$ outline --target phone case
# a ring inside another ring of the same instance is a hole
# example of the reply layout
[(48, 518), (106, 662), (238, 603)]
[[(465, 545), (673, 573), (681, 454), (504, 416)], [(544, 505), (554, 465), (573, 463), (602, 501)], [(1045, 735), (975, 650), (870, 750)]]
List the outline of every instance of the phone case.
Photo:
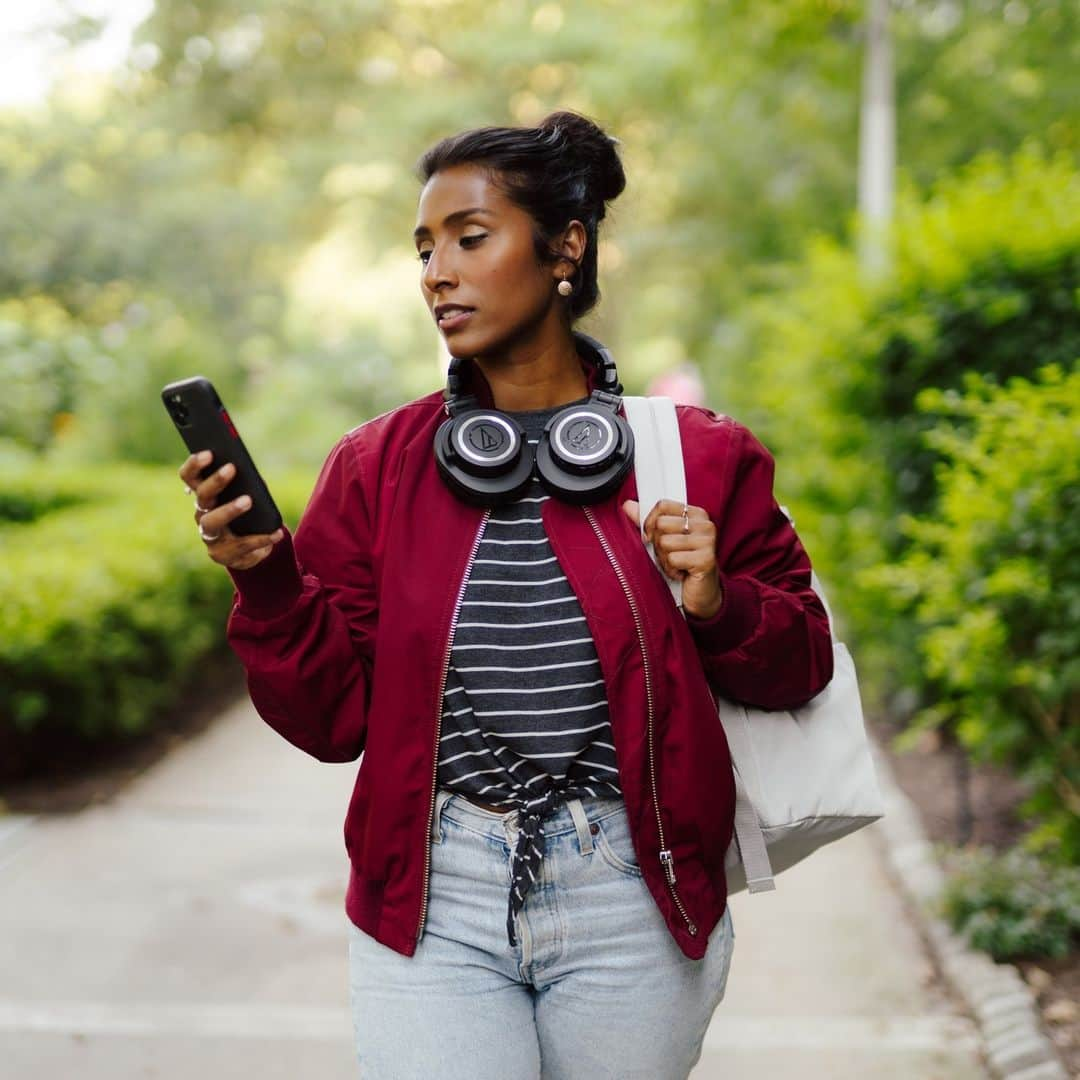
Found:
[(171, 383), (162, 390), (162, 400), (190, 453), (209, 450), (213, 453), (213, 461), (200, 473), (203, 479), (229, 461), (236, 467), (236, 475), (217, 498), (218, 506), (247, 493), (252, 499), (252, 507), (230, 523), (229, 528), (238, 535), (271, 533), (281, 526), (282, 518), (267, 488), (214, 387), (208, 379), (199, 376)]

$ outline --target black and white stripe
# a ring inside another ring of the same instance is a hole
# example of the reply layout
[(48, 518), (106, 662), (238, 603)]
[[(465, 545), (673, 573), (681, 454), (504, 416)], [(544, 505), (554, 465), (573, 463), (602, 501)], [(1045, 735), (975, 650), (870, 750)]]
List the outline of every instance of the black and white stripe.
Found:
[[(579, 603), (548, 542), (540, 511), (548, 496), (536, 480), (520, 501), (492, 510), (476, 554), (457, 622), (445, 690), (438, 767), (438, 784), (488, 804), (518, 810), (520, 831), (513, 862), (513, 880), (508, 909), (508, 937), (515, 944), (513, 921), (540, 869), (544, 848), (542, 822), (567, 796), (619, 796), (620, 790), (603, 677), (595, 648)], [(534, 445), (554, 410), (516, 414)]]

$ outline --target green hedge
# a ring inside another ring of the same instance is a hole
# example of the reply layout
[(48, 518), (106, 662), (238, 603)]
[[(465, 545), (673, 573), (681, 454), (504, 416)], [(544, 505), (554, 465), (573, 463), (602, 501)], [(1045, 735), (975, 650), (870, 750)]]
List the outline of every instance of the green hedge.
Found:
[[(157, 715), (194, 677), (200, 661), (221, 648), (232, 588), (227, 573), (210, 561), (195, 534), (190, 508), (174, 469), (114, 466), (78, 472), (34, 468), (3, 479), (0, 506), (17, 508), (4, 516), (22, 520), (0, 525), (0, 729), (25, 736), (44, 729), (69, 731), (89, 738), (136, 733), (152, 727)], [(308, 476), (268, 476), (287, 523), (295, 524), (315, 478)]]
[(1052, 866), (1024, 851), (1013, 851), (1001, 856), (989, 851), (951, 852), (946, 861), (949, 877), (941, 901), (942, 914), (974, 947), (984, 950), (999, 962), (1027, 959), (1062, 958), (1080, 945), (1080, 868)]
[(1032, 146), (1007, 161), (988, 155), (941, 182), (926, 196), (906, 188), (898, 201), (891, 275), (875, 282), (863, 279), (853, 250), (827, 239), (811, 244), (804, 262), (785, 275), (787, 286), (759, 301), (751, 317), (753, 329), (739, 356), (727, 359), (721, 392), (727, 410), (749, 421), (778, 456), (778, 492), (789, 505), (858, 653), (871, 705), (931, 700), (938, 689), (921, 667), (914, 626), (884, 613), (878, 600), (858, 584), (858, 571), (898, 558), (910, 542), (899, 527), (903, 514), (928, 512), (935, 504), (934, 468), (940, 453), (922, 437), (935, 420), (915, 408), (916, 395), (924, 388), (959, 389), (967, 372), (990, 374), (1000, 381), (1057, 363), (1067, 367), (1080, 353), (1080, 171), (1066, 154), (1051, 159)]
[(1026, 147), (1007, 162), (992, 156), (975, 161), (922, 196), (908, 188), (899, 198), (890, 275), (867, 281), (852, 250), (829, 240), (817, 241), (779, 290), (756, 305), (743, 360), (730, 364), (722, 395), (777, 454), (777, 492), (791, 507), (857, 656), (868, 706), (918, 727), (937, 724), (978, 758), (999, 760), (1024, 779), (1032, 794), (1026, 808), (1038, 825), (1030, 841), (1064, 862), (1080, 862), (1080, 718), (1077, 701), (1080, 647), (1080, 525), (1076, 363), (1080, 353), (1080, 174), (1075, 160)]
[(923, 671), (940, 688), (935, 701), (916, 718), (920, 725), (947, 726), (975, 756), (1001, 762), (1026, 781), (1033, 794), (1025, 809), (1042, 823), (1030, 839), (1067, 862), (1080, 863), (1080, 370), (1066, 376), (1059, 367), (1049, 367), (1033, 382), (1016, 378), (1004, 389), (979, 376), (968, 376), (965, 394), (928, 389), (919, 396), (920, 415), (936, 419), (926, 439), (943, 461), (938, 470), (939, 504), (934, 513), (901, 521), (909, 545), (903, 560), (867, 573), (863, 579), (887, 612), (914, 623)]

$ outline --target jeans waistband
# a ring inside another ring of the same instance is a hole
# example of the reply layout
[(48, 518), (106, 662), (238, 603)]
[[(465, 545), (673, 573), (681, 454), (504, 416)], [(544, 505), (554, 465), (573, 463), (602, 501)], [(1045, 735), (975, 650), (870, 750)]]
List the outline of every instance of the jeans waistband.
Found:
[[(446, 818), (474, 831), (513, 844), (517, 836), (519, 815), (516, 810), (498, 813), (476, 806), (464, 796), (444, 788), (437, 788), (432, 823), (432, 842), (441, 842), (441, 821)], [(625, 811), (625, 803), (620, 797), (567, 797), (543, 823), (544, 833), (549, 839), (569, 833), (576, 833), (582, 854), (589, 854), (593, 849), (591, 823)]]

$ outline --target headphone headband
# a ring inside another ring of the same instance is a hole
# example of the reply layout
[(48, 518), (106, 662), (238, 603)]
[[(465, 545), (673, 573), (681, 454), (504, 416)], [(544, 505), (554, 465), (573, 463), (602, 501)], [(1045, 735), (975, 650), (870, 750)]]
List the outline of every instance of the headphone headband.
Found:
[(579, 354), (583, 356), (596, 367), (598, 375), (596, 389), (620, 396), (623, 392), (623, 387), (619, 379), (614, 358), (609, 350), (599, 341), (579, 331), (574, 331), (573, 335)]
[[(609, 350), (597, 340), (578, 331), (574, 331), (573, 336), (578, 354), (596, 369), (597, 375), (595, 390), (618, 396), (623, 394), (623, 387), (619, 379), (615, 361)], [(477, 407), (475, 396), (465, 392), (465, 360), (452, 356), (447, 373), (447, 385), (444, 391), (444, 398), (449, 415), (455, 416), (466, 408)]]

